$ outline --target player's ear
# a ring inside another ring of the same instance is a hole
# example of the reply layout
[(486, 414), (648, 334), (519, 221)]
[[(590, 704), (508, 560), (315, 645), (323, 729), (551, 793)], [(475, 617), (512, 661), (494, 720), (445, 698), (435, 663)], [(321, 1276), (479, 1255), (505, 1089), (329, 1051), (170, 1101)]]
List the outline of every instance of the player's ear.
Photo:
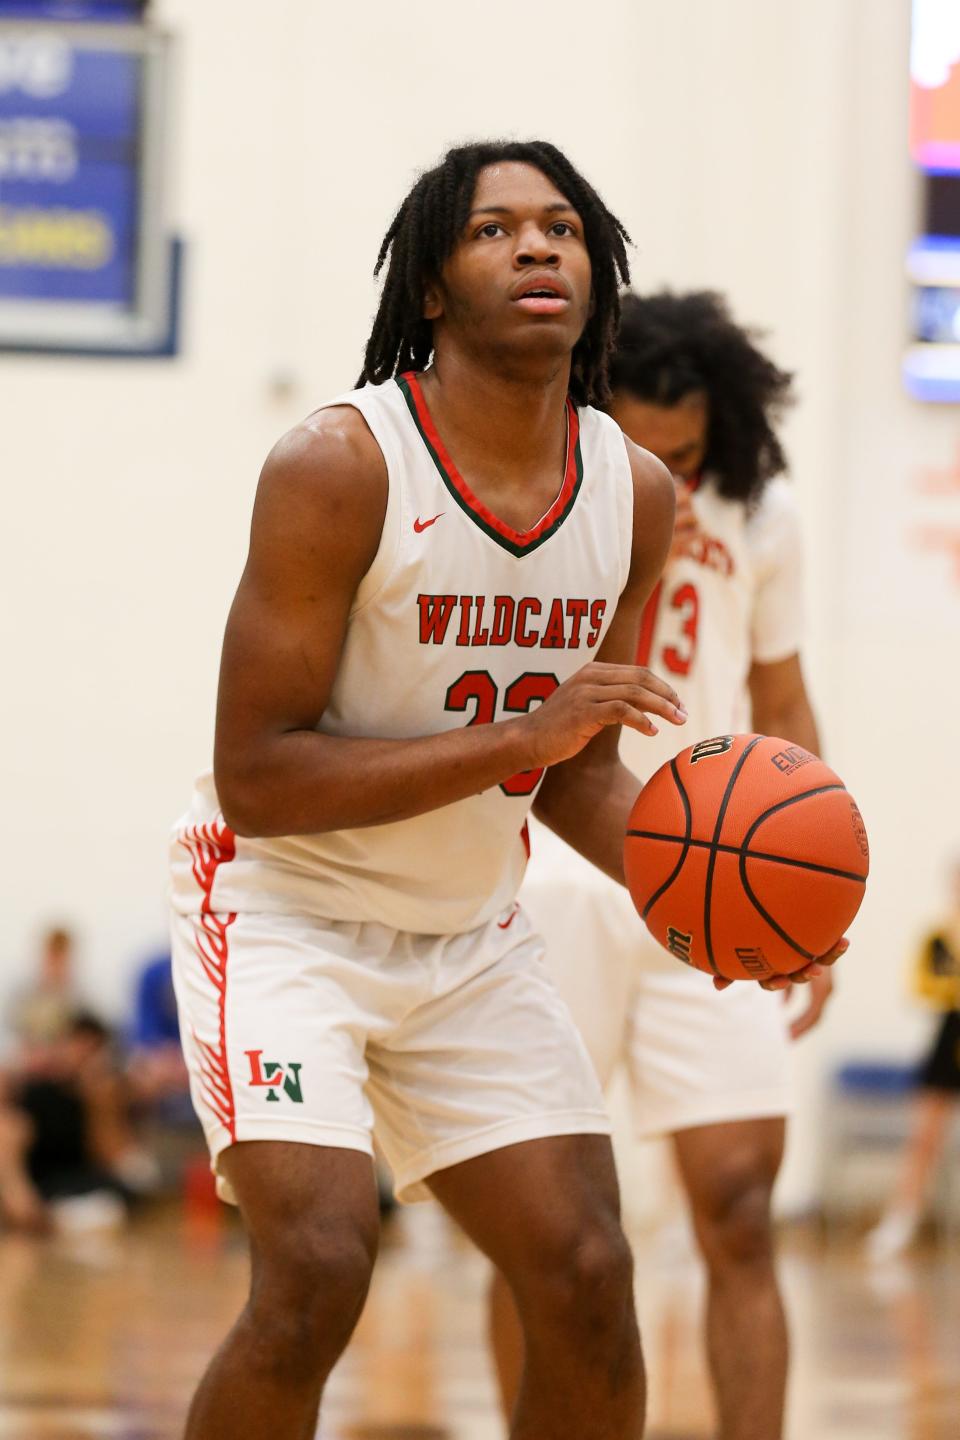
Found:
[(423, 319), (430, 321), (434, 321), (442, 316), (443, 312), (442, 296), (439, 285), (433, 281), (428, 281), (424, 287), (423, 306)]

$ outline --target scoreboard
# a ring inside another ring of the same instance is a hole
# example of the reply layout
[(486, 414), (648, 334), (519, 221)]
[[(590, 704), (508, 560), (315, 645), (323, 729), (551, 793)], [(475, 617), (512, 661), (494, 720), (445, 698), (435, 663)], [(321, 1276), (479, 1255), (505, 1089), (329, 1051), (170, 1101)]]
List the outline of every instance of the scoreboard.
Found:
[[(0, 348), (138, 354), (170, 353), (174, 328), (176, 258), (165, 223), (163, 140), (169, 45), (167, 38), (136, 21), (142, 6), (132, 0), (51, 0), (28, 6), (0, 0)], [(19, 18), (28, 7), (32, 16), (71, 16), (70, 20)]]
[(960, 0), (913, 0), (911, 51), (910, 122), (910, 152), (921, 178), (922, 208), (920, 231), (908, 254), (907, 271), (912, 284), (912, 341), (904, 359), (903, 376), (908, 391), (920, 400), (960, 403)]

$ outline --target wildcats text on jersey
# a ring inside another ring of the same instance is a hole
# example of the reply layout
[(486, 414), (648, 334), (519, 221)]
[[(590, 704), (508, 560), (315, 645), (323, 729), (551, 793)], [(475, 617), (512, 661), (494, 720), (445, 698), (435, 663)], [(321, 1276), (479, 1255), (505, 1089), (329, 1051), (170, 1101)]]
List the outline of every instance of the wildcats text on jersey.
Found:
[(555, 598), (547, 605), (537, 597), (492, 596), (420, 593), (418, 597), (419, 613), (419, 640), (422, 645), (444, 645), (449, 631), (457, 646), (506, 646), (511, 644), (524, 648), (570, 649), (596, 646), (601, 635), (606, 606), (605, 599)]
[(685, 552), (685, 557), (694, 563), (715, 571), (724, 576), (731, 577), (736, 573), (736, 563), (728, 546), (721, 538), (705, 533), (700, 533), (692, 541)]

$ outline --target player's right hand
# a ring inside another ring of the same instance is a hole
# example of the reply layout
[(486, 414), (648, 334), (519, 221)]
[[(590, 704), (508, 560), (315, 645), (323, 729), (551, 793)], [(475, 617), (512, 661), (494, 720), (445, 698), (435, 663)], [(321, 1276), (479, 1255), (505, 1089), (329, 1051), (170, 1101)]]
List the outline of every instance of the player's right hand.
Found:
[(655, 715), (675, 725), (684, 725), (688, 714), (674, 688), (644, 667), (611, 664), (597, 661), (588, 664), (558, 687), (556, 691), (522, 722), (527, 726), (534, 757), (530, 768), (553, 765), (574, 756), (605, 727), (623, 725), (648, 735), (657, 735), (658, 729), (648, 716)]
[(676, 505), (673, 537), (668, 559), (673, 560), (688, 553), (701, 532), (692, 500), (693, 491), (685, 480), (677, 478), (675, 482), (676, 490)]
[[(755, 982), (763, 989), (772, 992), (789, 990), (794, 984), (809, 984), (828, 972), (822, 967), (830, 967), (847, 952), (850, 942), (844, 936), (825, 954), (796, 971), (779, 975)], [(714, 988), (722, 991), (737, 982), (716, 976), (713, 980)], [(810, 1022), (811, 1026), (819, 1016), (819, 1010), (817, 1016)]]

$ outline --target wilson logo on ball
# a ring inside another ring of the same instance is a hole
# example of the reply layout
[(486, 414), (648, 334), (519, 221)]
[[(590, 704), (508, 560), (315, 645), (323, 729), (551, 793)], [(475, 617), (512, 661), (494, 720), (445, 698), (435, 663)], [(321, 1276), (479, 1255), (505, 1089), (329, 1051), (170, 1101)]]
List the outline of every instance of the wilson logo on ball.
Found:
[(774, 973), (762, 950), (756, 947), (735, 947), (735, 953), (740, 963), (748, 974), (761, 978)]
[(862, 815), (855, 801), (851, 797), (850, 804), (854, 836), (861, 853), (866, 859), (869, 855), (869, 844), (866, 830)]
[(692, 965), (691, 951), (692, 939), (692, 934), (682, 932), (670, 925), (667, 931), (667, 947), (671, 954), (688, 965)]
[(732, 748), (734, 736), (723, 736), (701, 741), (693, 747), (690, 753), (690, 764), (694, 765), (703, 759), (712, 758), (725, 754)]

